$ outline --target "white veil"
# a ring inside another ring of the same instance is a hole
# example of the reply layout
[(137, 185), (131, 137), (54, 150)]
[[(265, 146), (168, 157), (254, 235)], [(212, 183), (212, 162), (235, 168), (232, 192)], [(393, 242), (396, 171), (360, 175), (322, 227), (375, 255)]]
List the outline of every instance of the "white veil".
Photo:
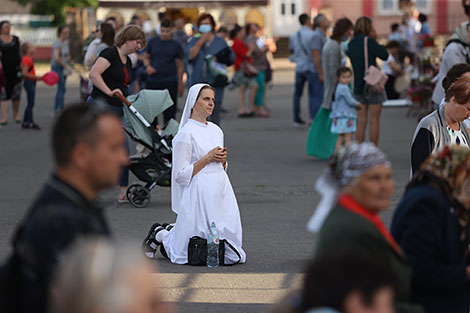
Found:
[(181, 130), (183, 126), (184, 126), (190, 117), (192, 108), (193, 108), (201, 89), (205, 86), (211, 86), (209, 85), (204, 83), (200, 83), (194, 85), (189, 89), (188, 94), (183, 112), (180, 120), (179, 129), (177, 130)]
[[(207, 84), (202, 83), (193, 85), (189, 90), (184, 109), (181, 117), (179, 126), (178, 131), (182, 131), (181, 130), (190, 118), (192, 108), (193, 108), (201, 89), (205, 86), (211, 86)], [(177, 214), (179, 214), (182, 195), (182, 187), (175, 180), (175, 173), (173, 172), (174, 168), (172, 168), (171, 181), (171, 190), (172, 206), (172, 210)], [(173, 148), (175, 145), (175, 141), (179, 140), (177, 134), (173, 140)], [(173, 153), (173, 160), (175, 156)]]

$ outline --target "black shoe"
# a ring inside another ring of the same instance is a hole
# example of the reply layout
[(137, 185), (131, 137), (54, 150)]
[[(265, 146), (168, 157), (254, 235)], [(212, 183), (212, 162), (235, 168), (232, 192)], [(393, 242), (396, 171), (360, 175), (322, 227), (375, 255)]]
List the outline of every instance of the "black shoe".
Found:
[(163, 257), (167, 258), (168, 260), (169, 258), (165, 249), (163, 245), (160, 246), (160, 251)]
[(164, 223), (161, 225), (165, 230), (169, 231), (175, 226), (167, 223)]
[(30, 124), (30, 128), (36, 130), (41, 130), (40, 126), (34, 123), (31, 125)]
[(300, 119), (293, 122), (293, 124), (294, 127), (302, 127), (306, 125), (305, 121), (304, 121)]
[(165, 228), (158, 223), (154, 223), (151, 227), (146, 238), (144, 240), (142, 244), (142, 250), (145, 256), (151, 259), (153, 259), (154, 258), (159, 245), (161, 244), (155, 238), (157, 233)]

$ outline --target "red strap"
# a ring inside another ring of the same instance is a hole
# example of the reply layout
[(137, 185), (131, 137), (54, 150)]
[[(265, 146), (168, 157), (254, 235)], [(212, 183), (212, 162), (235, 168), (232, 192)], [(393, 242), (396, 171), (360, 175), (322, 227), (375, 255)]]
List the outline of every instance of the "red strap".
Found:
[(124, 65), (123, 69), (124, 73), (124, 77), (125, 75), (123, 83), (125, 87), (126, 86), (127, 87), (128, 86), (130, 81), (129, 80), (129, 75), (126, 65)]
[(398, 254), (403, 254), (401, 249), (378, 215), (369, 211), (356, 202), (356, 200), (351, 196), (346, 194), (342, 194), (339, 198), (338, 203), (341, 207), (343, 207), (348, 210), (361, 216), (371, 222), (379, 231)]

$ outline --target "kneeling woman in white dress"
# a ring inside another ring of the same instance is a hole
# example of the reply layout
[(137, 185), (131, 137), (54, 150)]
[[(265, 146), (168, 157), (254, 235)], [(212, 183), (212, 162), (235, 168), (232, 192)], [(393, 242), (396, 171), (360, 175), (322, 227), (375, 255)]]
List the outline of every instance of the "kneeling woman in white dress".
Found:
[(177, 215), (176, 224), (170, 226), (157, 224), (153, 225), (144, 244), (147, 256), (153, 257), (155, 251), (158, 245), (163, 244), (162, 253), (167, 255), (173, 264), (188, 264), (188, 247), (189, 239), (194, 236), (205, 238), (212, 222), (216, 224), (221, 239), (225, 239), (239, 252), (240, 258), (232, 249), (225, 247), (225, 264), (244, 263), (246, 259), (246, 254), (242, 248), (242, 226), (237, 201), (227, 174), (227, 151), (224, 147), (223, 131), (215, 124), (207, 121), (214, 108), (214, 89), (208, 84), (196, 84), (190, 88), (177, 134), (173, 140), (172, 181), (172, 209)]

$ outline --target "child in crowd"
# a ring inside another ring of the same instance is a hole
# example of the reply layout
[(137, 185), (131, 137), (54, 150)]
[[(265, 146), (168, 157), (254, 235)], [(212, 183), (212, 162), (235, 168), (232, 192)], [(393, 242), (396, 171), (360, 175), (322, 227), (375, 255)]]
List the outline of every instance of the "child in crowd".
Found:
[(40, 80), (40, 77), (36, 76), (35, 72), (35, 68), (33, 58), (35, 51), (35, 45), (26, 42), (21, 45), (21, 53), (23, 56), (21, 63), (22, 72), (24, 79), (24, 86), (27, 96), (27, 107), (26, 107), (22, 124), (22, 128), (27, 129), (31, 129), (40, 130), (40, 127), (34, 122), (33, 117), (33, 110), (35, 99), (36, 81)]
[(398, 60), (398, 56), (400, 48), (400, 44), (396, 41), (391, 41), (385, 46), (389, 54), (388, 59), (382, 63), (382, 70), (388, 77), (385, 87), (386, 94), (388, 99), (392, 100), (393, 99), (399, 99), (400, 95), (395, 89), (395, 82), (397, 77), (403, 74), (403, 71), (400, 64)]
[(352, 70), (347, 67), (340, 67), (336, 73), (337, 81), (336, 89), (334, 93), (334, 100), (332, 106), (332, 111), (329, 117), (332, 119), (331, 132), (338, 134), (338, 137), (335, 150), (336, 153), (343, 145), (349, 146), (352, 141), (352, 136), (356, 129), (357, 114), (356, 109), (358, 110), (362, 108), (362, 106), (352, 95), (348, 86), (352, 79)]

